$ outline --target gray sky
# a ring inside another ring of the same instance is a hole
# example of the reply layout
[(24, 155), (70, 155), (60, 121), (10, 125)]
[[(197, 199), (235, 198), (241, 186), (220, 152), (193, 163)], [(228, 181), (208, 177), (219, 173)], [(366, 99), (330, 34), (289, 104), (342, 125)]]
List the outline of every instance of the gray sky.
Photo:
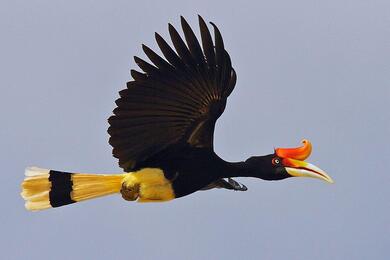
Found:
[[(221, 1), (217, 4), (198, 0), (191, 3), (183, 1), (4, 1), (0, 3), (1, 138), (2, 186), (0, 190), (1, 215), (0, 249), (3, 259), (363, 259), (390, 259), (390, 174), (387, 163), (390, 158), (389, 142), (390, 62), (390, 4), (389, 0), (267, 1)], [(118, 195), (36, 213), (26, 212), (19, 194), (25, 166), (33, 165), (60, 170), (99, 173), (121, 172), (108, 144), (107, 121), (119, 92), (130, 78), (129, 70), (136, 67), (131, 56), (141, 54), (141, 42), (155, 49), (154, 32), (167, 36), (167, 22), (180, 25), (179, 14), (184, 15), (197, 32), (197, 13), (219, 26), (238, 75), (238, 81), (224, 114), (217, 124), (215, 145), (217, 153), (226, 160), (239, 161), (251, 156), (271, 153), (276, 146), (297, 146), (302, 138), (308, 138), (314, 144), (313, 155), (307, 160), (326, 170), (336, 180), (334, 186), (314, 179), (291, 178), (283, 181), (269, 182), (253, 179), (240, 179), (250, 190), (242, 193), (219, 190), (202, 192), (167, 203), (159, 204), (140, 204), (125, 202)]]

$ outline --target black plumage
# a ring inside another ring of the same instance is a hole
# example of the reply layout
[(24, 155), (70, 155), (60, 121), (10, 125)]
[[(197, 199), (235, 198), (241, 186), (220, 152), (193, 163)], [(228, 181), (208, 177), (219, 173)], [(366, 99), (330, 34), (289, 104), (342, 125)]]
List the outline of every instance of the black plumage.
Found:
[(110, 126), (108, 131), (111, 136), (109, 143), (113, 146), (113, 155), (119, 159), (119, 164), (126, 171), (132, 171), (149, 158), (167, 150), (172, 150), (174, 146), (182, 147), (186, 145), (199, 148), (203, 147), (213, 149), (213, 134), (216, 120), (223, 113), (227, 98), (235, 86), (236, 76), (228, 54), (225, 50), (222, 38), (218, 29), (215, 25), (215, 48), (209, 31), (203, 19), (199, 16), (199, 21), (201, 32), (203, 51), (193, 31), (182, 16), (181, 21), (186, 41), (186, 44), (173, 26), (169, 24), (169, 31), (176, 53), (163, 38), (156, 33), (156, 40), (166, 60), (158, 55), (148, 47), (143, 44), (143, 50), (153, 64), (149, 63), (135, 56), (135, 61), (143, 72), (131, 71), (134, 81), (127, 82), (127, 89), (121, 91), (114, 114), (109, 120)]

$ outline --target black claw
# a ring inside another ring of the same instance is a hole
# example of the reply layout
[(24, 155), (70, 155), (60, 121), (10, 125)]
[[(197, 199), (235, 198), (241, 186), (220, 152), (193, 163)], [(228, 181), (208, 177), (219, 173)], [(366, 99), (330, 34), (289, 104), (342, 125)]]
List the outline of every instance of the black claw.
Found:
[(228, 178), (228, 182), (232, 187), (234, 190), (239, 191), (246, 191), (247, 189), (247, 187), (243, 184), (239, 183), (234, 180), (230, 178)]

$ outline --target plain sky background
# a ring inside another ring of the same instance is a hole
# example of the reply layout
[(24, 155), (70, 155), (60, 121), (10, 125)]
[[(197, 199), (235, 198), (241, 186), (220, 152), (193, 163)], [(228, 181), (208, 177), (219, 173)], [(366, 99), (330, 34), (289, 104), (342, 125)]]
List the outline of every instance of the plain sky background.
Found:
[[(390, 259), (390, 137), (390, 1), (369, 0), (223, 1), (35, 1), (1, 0), (0, 5), (0, 105), (1, 117), (0, 138), (1, 177), (0, 252), (2, 259)], [(112, 155), (106, 131), (117, 94), (130, 78), (129, 69), (136, 68), (132, 55), (142, 55), (141, 42), (155, 49), (154, 31), (166, 37), (168, 21), (180, 28), (179, 15), (184, 15), (198, 35), (197, 13), (219, 26), (238, 75), (238, 81), (224, 114), (217, 123), (215, 143), (217, 153), (226, 160), (239, 161), (251, 156), (272, 153), (274, 147), (297, 146), (304, 137), (310, 139), (314, 146), (312, 155), (308, 160), (325, 170), (336, 180), (334, 185), (312, 179), (292, 178), (282, 181), (268, 182), (255, 179), (239, 179), (250, 188), (246, 193), (217, 190), (201, 192), (164, 204), (140, 204), (123, 201), (118, 195), (35, 213), (27, 212), (19, 193), (25, 167), (34, 165), (58, 170), (97, 173), (116, 173), (121, 171)]]

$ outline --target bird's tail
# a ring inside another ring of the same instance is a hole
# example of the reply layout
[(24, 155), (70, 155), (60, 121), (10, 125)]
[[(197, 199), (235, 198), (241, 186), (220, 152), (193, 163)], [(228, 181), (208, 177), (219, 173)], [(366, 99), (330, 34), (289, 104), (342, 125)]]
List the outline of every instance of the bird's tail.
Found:
[(123, 180), (127, 174), (104, 175), (71, 173), (67, 172), (62, 172), (34, 167), (28, 167), (25, 173), (26, 176), (22, 184), (22, 196), (26, 201), (25, 205), (26, 209), (34, 211), (53, 207), (57, 207), (77, 202), (120, 192)]

